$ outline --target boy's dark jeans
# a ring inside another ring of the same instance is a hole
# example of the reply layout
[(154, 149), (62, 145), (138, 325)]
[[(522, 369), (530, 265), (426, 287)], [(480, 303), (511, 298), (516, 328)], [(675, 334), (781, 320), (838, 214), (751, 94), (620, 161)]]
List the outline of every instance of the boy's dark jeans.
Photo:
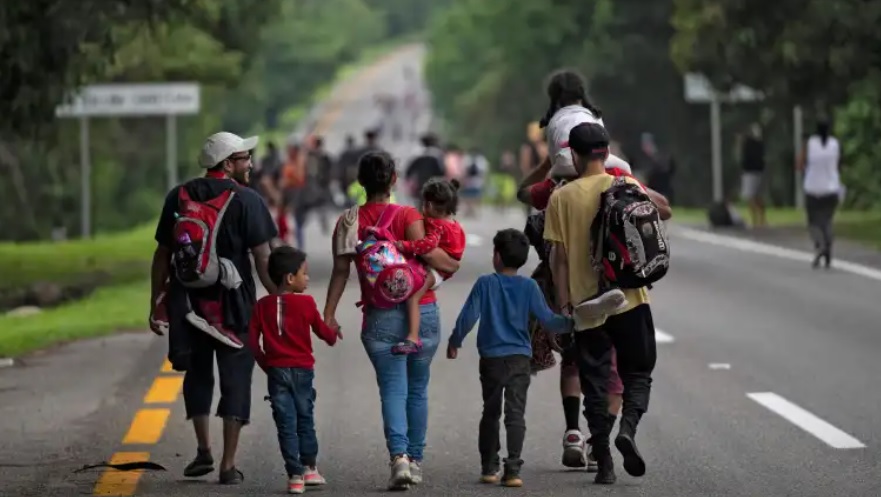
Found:
[(278, 440), (288, 476), (303, 475), (306, 466), (316, 466), (318, 452), (318, 444), (314, 421), (314, 405), (317, 391), (313, 388), (314, 370), (291, 368), (269, 368), (267, 372), (268, 378), (268, 391), (274, 418), (278, 433)]
[(594, 446), (607, 447), (614, 420), (608, 415), (608, 383), (611, 367), (612, 347), (614, 346), (617, 356), (618, 373), (624, 385), (622, 416), (620, 430), (633, 436), (641, 418), (648, 408), (652, 381), (652, 373), (657, 359), (656, 350), (655, 332), (651, 310), (649, 304), (642, 304), (626, 312), (612, 316), (599, 328), (575, 332), (581, 386), (584, 397), (585, 414)]
[(508, 457), (505, 461), (505, 470), (509, 473), (518, 474), (523, 463), (521, 456), (526, 430), (525, 415), (528, 388), (531, 380), (530, 357), (518, 355), (500, 357), (480, 358), (479, 368), (484, 406), (479, 428), (479, 449), (481, 456), (482, 471), (486, 474), (498, 471), (500, 443), (499, 436), (501, 415), (504, 401), (504, 420), (506, 429)]

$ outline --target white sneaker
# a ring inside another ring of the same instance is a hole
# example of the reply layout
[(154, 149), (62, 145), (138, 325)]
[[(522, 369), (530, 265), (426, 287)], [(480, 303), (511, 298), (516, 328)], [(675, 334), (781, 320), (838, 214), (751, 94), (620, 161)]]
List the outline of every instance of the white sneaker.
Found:
[(415, 485), (421, 484), (423, 480), (421, 464), (416, 461), (411, 461), (409, 467), (411, 475), (410, 482)]
[(575, 306), (574, 310), (582, 319), (591, 319), (610, 314), (626, 306), (628, 302), (623, 292), (619, 289), (612, 289), (593, 299), (587, 300)]
[(394, 458), (394, 460), (390, 463), (391, 473), (388, 486), (388, 490), (408, 490), (412, 477), (410, 469), (410, 461), (407, 455), (402, 455)]
[(563, 449), (562, 464), (567, 467), (574, 468), (584, 468), (587, 464), (585, 457), (585, 438), (579, 430), (569, 430), (564, 434), (563, 441)]

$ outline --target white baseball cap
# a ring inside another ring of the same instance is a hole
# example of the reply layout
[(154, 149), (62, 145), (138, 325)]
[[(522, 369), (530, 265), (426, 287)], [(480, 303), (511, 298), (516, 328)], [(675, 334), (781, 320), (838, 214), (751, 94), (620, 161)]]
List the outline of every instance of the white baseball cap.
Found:
[(204, 168), (208, 169), (213, 167), (234, 154), (253, 150), (257, 145), (259, 141), (259, 137), (255, 136), (244, 138), (229, 132), (220, 132), (212, 135), (208, 138), (202, 148), (199, 159), (199, 165)]

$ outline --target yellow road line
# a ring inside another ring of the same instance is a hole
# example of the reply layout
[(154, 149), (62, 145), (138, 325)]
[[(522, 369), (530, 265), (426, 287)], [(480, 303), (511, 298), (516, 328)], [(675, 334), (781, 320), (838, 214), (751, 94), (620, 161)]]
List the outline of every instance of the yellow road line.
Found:
[[(94, 487), (93, 495), (106, 496), (129, 496), (134, 495), (138, 482), (143, 472), (142, 470), (128, 471), (120, 471), (110, 468), (104, 471)], [(111, 464), (120, 464), (141, 461), (148, 461), (150, 456), (149, 452), (118, 452), (112, 456), (109, 462)]]
[(163, 373), (176, 373), (181, 374), (173, 370), (172, 365), (168, 359), (165, 359), (162, 366), (160, 371)]
[(183, 383), (183, 376), (161, 376), (156, 377), (150, 389), (144, 399), (144, 403), (149, 404), (169, 404), (175, 402), (181, 390)]
[(123, 440), (123, 444), (154, 444), (158, 442), (163, 432), (170, 414), (170, 409), (165, 408), (157, 409), (142, 409), (137, 412), (126, 435)]

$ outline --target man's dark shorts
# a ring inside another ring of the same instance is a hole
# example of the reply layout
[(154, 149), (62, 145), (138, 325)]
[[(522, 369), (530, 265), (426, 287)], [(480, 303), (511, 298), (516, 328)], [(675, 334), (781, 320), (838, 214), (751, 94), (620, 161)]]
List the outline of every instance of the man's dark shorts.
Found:
[[(255, 361), (253, 354), (246, 346), (241, 349), (234, 349), (219, 342), (202, 331), (189, 327), (192, 347), (189, 365), (184, 377), (183, 392), (187, 419), (209, 415), (213, 401), (214, 385), (214, 360), (216, 356), (221, 396), (217, 408), (216, 415), (225, 419), (235, 419), (247, 424), (250, 418), (252, 377)], [(246, 334), (240, 334), (239, 338), (247, 344)]]

